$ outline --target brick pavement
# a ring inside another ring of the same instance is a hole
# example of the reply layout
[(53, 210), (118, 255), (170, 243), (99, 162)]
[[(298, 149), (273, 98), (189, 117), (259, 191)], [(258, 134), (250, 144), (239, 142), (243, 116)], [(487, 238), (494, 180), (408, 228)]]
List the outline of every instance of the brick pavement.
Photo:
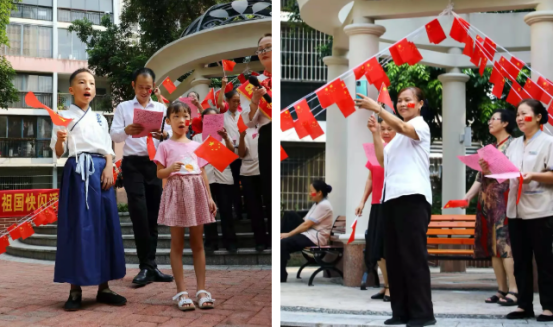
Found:
[[(128, 302), (124, 307), (114, 307), (95, 303), (96, 287), (83, 287), (83, 309), (76, 312), (66, 312), (62, 308), (69, 294), (69, 285), (53, 283), (53, 264), (22, 263), (0, 259), (0, 326), (63, 326), (67, 327), (118, 326), (147, 326), (151, 327), (194, 326), (271, 326), (271, 270), (207, 270), (207, 287), (216, 301), (216, 308), (212, 310), (179, 311), (171, 299), (175, 292), (175, 283), (153, 283), (141, 288), (134, 288), (131, 282), (139, 270), (127, 268), (127, 274), (124, 279), (110, 282), (112, 289), (127, 298)], [(194, 296), (196, 292), (196, 282), (193, 270), (185, 270), (185, 277), (189, 293)], [(170, 269), (161, 269), (166, 273), (171, 273)]]

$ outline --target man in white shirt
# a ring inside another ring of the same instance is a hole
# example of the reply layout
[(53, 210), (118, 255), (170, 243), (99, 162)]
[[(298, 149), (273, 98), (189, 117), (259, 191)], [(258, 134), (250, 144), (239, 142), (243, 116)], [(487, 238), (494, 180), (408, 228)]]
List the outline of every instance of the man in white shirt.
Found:
[[(162, 181), (157, 178), (157, 168), (155, 163), (149, 159), (147, 147), (147, 137), (132, 138), (144, 129), (141, 125), (133, 123), (135, 108), (158, 112), (166, 113), (166, 108), (162, 103), (151, 101), (151, 94), (155, 87), (155, 74), (150, 68), (142, 68), (134, 71), (132, 84), (136, 96), (133, 100), (122, 102), (116, 108), (110, 134), (114, 142), (125, 142), (123, 158), (121, 169), (123, 173), (123, 183), (127, 194), (129, 209), (141, 271), (133, 280), (134, 284), (143, 285), (154, 281), (163, 282), (172, 282), (174, 278), (159, 271), (155, 260), (158, 236), (158, 226), (157, 222), (162, 189)], [(161, 130), (151, 132), (153, 136), (157, 140), (153, 141), (157, 149), (160, 140), (168, 138), (171, 132), (171, 127), (166, 124), (162, 135)]]

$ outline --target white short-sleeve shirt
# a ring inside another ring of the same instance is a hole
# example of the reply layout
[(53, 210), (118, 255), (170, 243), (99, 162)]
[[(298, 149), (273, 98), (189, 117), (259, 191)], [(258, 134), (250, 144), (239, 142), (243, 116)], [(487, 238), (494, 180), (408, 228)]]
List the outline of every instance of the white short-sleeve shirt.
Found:
[[(510, 186), (506, 214), (508, 218), (533, 219), (547, 217), (553, 215), (553, 184), (543, 184), (536, 181), (532, 181), (528, 184), (523, 184), (519, 204), (516, 205), (519, 183), (519, 179), (510, 179)], [(510, 160), (522, 173), (533, 172), (539, 173), (548, 170), (552, 170), (553, 164), (553, 142), (552, 137), (540, 131), (538, 131), (525, 146), (524, 142), (524, 136), (520, 137), (513, 140), (506, 151), (506, 155)]]
[[(241, 107), (243, 110), (241, 114), (243, 118), (244, 122), (248, 127), (252, 128), (256, 126), (259, 128), (271, 122), (272, 121), (268, 118), (258, 109), (254, 115), (252, 120), (249, 119), (250, 105), (250, 100), (241, 94), (240, 96), (241, 102)], [(263, 75), (257, 76), (257, 77), (260, 82), (267, 78), (267, 76)]]
[(68, 130), (67, 140), (64, 144), (64, 154), (69, 148), (69, 157), (74, 157), (82, 153), (96, 153), (104, 156), (109, 155), (115, 156), (112, 145), (112, 140), (110, 137), (108, 123), (105, 117), (100, 113), (95, 112), (90, 108), (85, 111), (73, 104), (67, 110), (59, 112), (59, 115), (65, 118), (73, 119), (71, 123), (66, 127), (54, 126), (52, 130), (51, 147), (56, 154), (55, 147), (57, 140), (57, 132), (60, 130)]
[(429, 171), (429, 162), (431, 138), (429, 126), (420, 115), (406, 122), (414, 127), (419, 139), (418, 141), (398, 133), (384, 149), (384, 168), (385, 174), (383, 194), (381, 201), (382, 203), (392, 199), (395, 199), (403, 196), (419, 194), (424, 196), (429, 204), (432, 204), (432, 195)]
[[(258, 140), (257, 129), (253, 128), (246, 129), (245, 146), (247, 151), (246, 155), (242, 160), (240, 171), (240, 176), (251, 176), (260, 175), (259, 167), (258, 150)], [(255, 136), (255, 138), (252, 137)]]
[(315, 223), (312, 227), (302, 234), (309, 238), (314, 244), (322, 246), (327, 245), (333, 225), (333, 209), (330, 202), (325, 198), (318, 203), (313, 205), (304, 219), (304, 221), (310, 220)]
[[(208, 179), (209, 184), (215, 183), (229, 185), (233, 185), (234, 183), (233, 177), (230, 165), (225, 168), (223, 172), (221, 172), (213, 167), (210, 163), (204, 166), (205, 173)], [(198, 133), (191, 139), (199, 143), (203, 143), (202, 137), (202, 133)]]
[(240, 134), (238, 128), (238, 121), (241, 114), (238, 110), (236, 111), (234, 115), (228, 110), (223, 114), (224, 116), (224, 127), (229, 137), (233, 142), (233, 146), (237, 147), (240, 139)]

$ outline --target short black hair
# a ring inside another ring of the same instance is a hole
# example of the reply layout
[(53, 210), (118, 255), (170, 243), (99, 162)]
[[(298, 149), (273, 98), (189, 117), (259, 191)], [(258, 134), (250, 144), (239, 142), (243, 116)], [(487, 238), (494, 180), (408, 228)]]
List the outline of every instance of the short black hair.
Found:
[(237, 94), (238, 94), (237, 90), (235, 89), (232, 90), (224, 94), (226, 99), (230, 99)]
[(216, 114), (218, 113), (216, 109), (210, 107), (210, 108), (205, 109), (202, 113), (202, 115), (201, 113), (202, 119), (203, 119), (205, 115), (206, 115), (212, 111), (216, 113)]
[(133, 82), (136, 82), (137, 78), (141, 75), (146, 76), (151, 76), (154, 82), (155, 80), (155, 74), (153, 70), (149, 68), (145, 67), (134, 70), (132, 77)]
[(499, 113), (501, 118), (501, 122), (504, 123), (508, 123), (508, 124), (505, 128), (506, 132), (507, 132), (512, 135), (517, 125), (516, 122), (516, 116), (514, 112), (506, 109), (497, 109), (492, 113), (491, 118), (495, 113)]
[(182, 111), (189, 114), (190, 117), (191, 115), (191, 111), (190, 107), (186, 104), (178, 100), (176, 100), (169, 105), (167, 109), (166, 116), (168, 118), (170, 118), (170, 115), (174, 113), (178, 113)]
[(321, 191), (323, 196), (323, 197), (327, 197), (328, 194), (332, 191), (332, 187), (324, 182), (323, 180), (316, 180), (312, 182), (313, 189), (314, 188), (317, 192)]
[(546, 124), (548, 121), (548, 113), (545, 107), (540, 101), (533, 99), (524, 99), (518, 104), (517, 108), (518, 108), (523, 104), (524, 104), (530, 107), (533, 111), (535, 116), (541, 115), (541, 119), (539, 123), (542, 124)]
[(90, 70), (87, 68), (80, 68), (78, 69), (72, 73), (69, 79), (69, 83), (71, 87), (73, 81), (77, 75), (81, 73), (86, 72), (93, 76), (94, 78), (94, 75), (91, 70)]

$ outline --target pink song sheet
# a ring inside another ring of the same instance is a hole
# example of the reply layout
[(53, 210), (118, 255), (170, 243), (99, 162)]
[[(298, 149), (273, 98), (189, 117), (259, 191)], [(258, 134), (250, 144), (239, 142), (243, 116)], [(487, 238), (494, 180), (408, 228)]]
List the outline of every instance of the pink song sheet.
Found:
[(203, 119), (203, 123), (202, 138), (203, 141), (207, 139), (210, 135), (214, 138), (221, 142), (223, 138), (216, 132), (224, 128), (224, 114), (215, 114), (213, 115), (205, 115)]
[(153, 131), (158, 131), (161, 127), (164, 114), (163, 112), (159, 112), (134, 108), (134, 113), (133, 124), (138, 124), (144, 127), (142, 132), (133, 136), (133, 138), (138, 138), (146, 136)]
[[(488, 163), (490, 171), (493, 175), (498, 174), (502, 174), (506, 173), (517, 172), (519, 177), (519, 169), (500, 151), (492, 145), (489, 145), (478, 150), (478, 156)], [(506, 179), (502, 178), (497, 178), (498, 183), (503, 183)]]
[(366, 156), (369, 162), (372, 166), (380, 166), (380, 165), (376, 156), (375, 149), (375, 147), (373, 143), (364, 143), (363, 146)]
[(481, 168), (479, 164), (479, 155), (477, 154), (472, 154), (474, 155), (461, 156), (457, 156), (458, 159), (466, 165), (474, 170), (481, 172)]
[(192, 102), (192, 98), (188, 97), (180, 97), (179, 100), (188, 105), (191, 110), (191, 118), (193, 118), (201, 116), (201, 112), (199, 110)]

